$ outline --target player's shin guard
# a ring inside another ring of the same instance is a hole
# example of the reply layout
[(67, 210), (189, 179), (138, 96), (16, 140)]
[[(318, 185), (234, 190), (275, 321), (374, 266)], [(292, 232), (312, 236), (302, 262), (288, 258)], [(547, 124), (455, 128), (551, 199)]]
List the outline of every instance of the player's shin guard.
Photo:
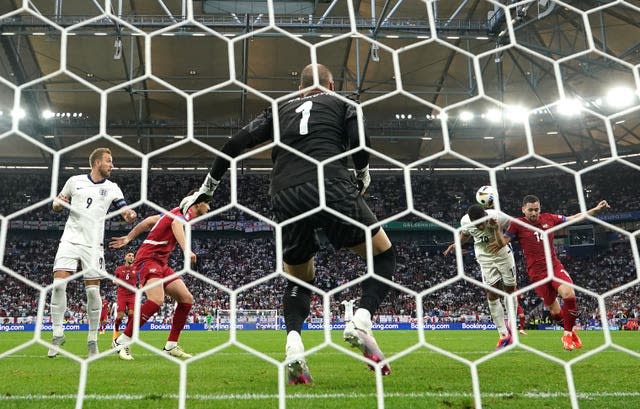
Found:
[(64, 314), (67, 308), (67, 296), (66, 291), (67, 283), (64, 279), (54, 278), (50, 304), (51, 304), (51, 317), (53, 329), (53, 337), (61, 337), (63, 334), (63, 328)]
[[(390, 286), (376, 279), (370, 278), (362, 282), (362, 295), (359, 306), (368, 310), (373, 316), (390, 290)], [(391, 280), (396, 268), (396, 257), (393, 245), (388, 250), (373, 257), (375, 275)]]
[(192, 304), (186, 303), (178, 303), (173, 316), (172, 324), (170, 333), (167, 341), (177, 342), (179, 338), (181, 332), (186, 322), (188, 315), (192, 308)]
[[(147, 300), (141, 307), (140, 318), (139, 326), (142, 327), (160, 308), (160, 306), (151, 300)], [(134, 320), (129, 318), (126, 328), (123, 333), (126, 336), (130, 338), (133, 334)]]
[(576, 321), (577, 315), (577, 301), (575, 296), (563, 299), (562, 314), (564, 319), (563, 322), (563, 326), (565, 331), (572, 331)]
[(85, 289), (87, 297), (87, 313), (89, 326), (88, 337), (88, 341), (97, 341), (97, 335), (98, 327), (100, 323), (101, 303), (101, 298), (99, 289), (99, 285), (87, 285)]
[[(311, 290), (307, 288), (288, 280), (283, 299), (285, 325), (287, 332), (294, 331), (301, 332), (303, 323), (309, 314), (310, 308)], [(313, 285), (315, 279), (307, 282), (309, 284)]]

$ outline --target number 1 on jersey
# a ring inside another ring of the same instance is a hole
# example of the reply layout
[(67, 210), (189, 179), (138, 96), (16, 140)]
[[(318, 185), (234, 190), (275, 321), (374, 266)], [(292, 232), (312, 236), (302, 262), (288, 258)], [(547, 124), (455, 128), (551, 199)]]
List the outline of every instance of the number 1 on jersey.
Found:
[(302, 112), (302, 117), (300, 121), (299, 131), (300, 135), (306, 135), (309, 133), (308, 128), (308, 124), (310, 113), (313, 103), (312, 101), (306, 101), (295, 110), (296, 114)]

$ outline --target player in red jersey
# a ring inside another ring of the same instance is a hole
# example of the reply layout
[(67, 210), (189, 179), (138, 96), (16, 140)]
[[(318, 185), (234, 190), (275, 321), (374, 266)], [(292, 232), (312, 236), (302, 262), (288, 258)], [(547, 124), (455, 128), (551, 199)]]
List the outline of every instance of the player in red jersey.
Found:
[[(191, 197), (183, 199), (181, 205), (162, 215), (149, 216), (133, 228), (127, 236), (113, 238), (109, 246), (113, 248), (121, 248), (137, 237), (141, 233), (150, 229), (149, 233), (136, 253), (134, 263), (135, 271), (139, 274), (140, 286), (150, 285), (174, 274), (174, 270), (168, 266), (168, 260), (177, 243), (186, 252), (184, 222), (205, 214), (209, 211), (209, 204), (210, 196), (200, 195), (194, 202)], [(177, 304), (174, 312), (170, 334), (163, 350), (171, 356), (182, 358), (191, 358), (192, 356), (181, 349), (177, 344), (179, 336), (185, 324), (193, 303), (193, 297), (180, 277), (175, 277), (159, 285), (153, 286), (145, 290), (147, 300), (141, 307), (139, 327), (141, 327), (161, 308), (166, 294), (175, 300)], [(133, 320), (129, 320), (126, 329), (113, 342), (113, 346), (118, 352), (121, 359), (128, 360), (133, 360), (128, 348), (133, 332)], [(190, 256), (191, 265), (195, 267), (196, 259), (196, 254), (191, 251)]]
[(519, 295), (517, 301), (517, 316), (519, 321), (518, 324), (519, 333), (523, 335), (527, 335), (526, 331), (525, 330), (525, 323), (526, 319), (523, 307), (521, 305), (520, 301), (523, 295)]
[[(113, 332), (113, 340), (115, 340), (119, 335), (120, 326), (126, 311), (129, 322), (133, 319), (135, 300), (135, 292), (134, 292), (123, 286), (118, 285), (117, 290), (117, 296), (116, 300), (117, 306), (116, 315)], [(134, 257), (134, 253), (131, 252), (126, 253), (124, 258), (125, 262), (123, 265), (118, 266), (114, 272), (114, 276), (130, 285), (132, 287), (137, 287), (137, 276), (133, 267)]]
[[(566, 216), (548, 213), (541, 213), (540, 201), (536, 196), (528, 195), (523, 199), (522, 210), (524, 216), (518, 218), (519, 224), (512, 221), (504, 235), (496, 234), (497, 242), (492, 246), (496, 251), (516, 238), (519, 242), (525, 257), (529, 279), (532, 283), (545, 279), (547, 275), (547, 268), (543, 240), (543, 235), (540, 231), (545, 231), (569, 220), (574, 220), (582, 218), (586, 215), (595, 216), (605, 209), (610, 207), (605, 199), (600, 201), (597, 206), (584, 213), (580, 213), (570, 216)], [(555, 321), (562, 322), (564, 329), (564, 334), (562, 338), (564, 349), (570, 351), (581, 347), (582, 343), (574, 328), (577, 314), (577, 304), (574, 289), (567, 284), (555, 281), (551, 281), (535, 288), (536, 294), (543, 299), (543, 303), (549, 310), (551, 316)], [(573, 285), (572, 280), (557, 256), (553, 245), (554, 233), (547, 233), (547, 239), (549, 244), (554, 277)], [(562, 308), (557, 299), (558, 294), (563, 300)], [(528, 228), (523, 226), (532, 226)]]
[(108, 317), (108, 315), (110, 303), (108, 299), (107, 299), (102, 298), (102, 303), (100, 319), (99, 333), (104, 335)]

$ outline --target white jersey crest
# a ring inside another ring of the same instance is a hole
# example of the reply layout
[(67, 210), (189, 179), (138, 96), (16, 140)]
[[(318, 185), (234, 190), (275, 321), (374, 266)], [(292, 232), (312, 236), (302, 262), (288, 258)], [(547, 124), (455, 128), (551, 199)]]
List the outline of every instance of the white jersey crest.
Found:
[(91, 247), (99, 247), (103, 245), (105, 224), (104, 218), (113, 202), (124, 201), (123, 193), (117, 184), (106, 179), (98, 183), (94, 183), (87, 174), (69, 177), (60, 194), (70, 198), (70, 211), (61, 240), (75, 244)]

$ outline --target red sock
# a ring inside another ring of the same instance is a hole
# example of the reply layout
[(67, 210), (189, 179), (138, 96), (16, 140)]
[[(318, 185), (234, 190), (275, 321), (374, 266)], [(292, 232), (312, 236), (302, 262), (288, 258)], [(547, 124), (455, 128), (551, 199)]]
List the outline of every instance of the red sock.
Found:
[(525, 328), (525, 316), (520, 316), (519, 319), (519, 328), (520, 330), (524, 330)]
[(561, 324), (563, 323), (563, 316), (562, 311), (561, 309), (561, 313), (556, 314), (552, 313), (550, 313), (550, 318), (555, 322)]
[(114, 330), (119, 332), (120, 326), (122, 322), (122, 318), (118, 318), (118, 316), (115, 320), (114, 325)]
[(577, 304), (576, 297), (574, 296), (563, 299), (562, 314), (564, 318), (564, 331), (572, 331), (576, 321), (577, 313)]
[(173, 341), (177, 342), (181, 332), (186, 322), (187, 318), (193, 304), (183, 303), (178, 303), (173, 316), (172, 324), (170, 333), (167, 341)]
[[(140, 321), (139, 326), (142, 327), (149, 319), (151, 317), (160, 309), (160, 306), (148, 299), (141, 307)], [(129, 319), (125, 331), (124, 329), (124, 334), (129, 337), (131, 337), (133, 333), (133, 319)]]

